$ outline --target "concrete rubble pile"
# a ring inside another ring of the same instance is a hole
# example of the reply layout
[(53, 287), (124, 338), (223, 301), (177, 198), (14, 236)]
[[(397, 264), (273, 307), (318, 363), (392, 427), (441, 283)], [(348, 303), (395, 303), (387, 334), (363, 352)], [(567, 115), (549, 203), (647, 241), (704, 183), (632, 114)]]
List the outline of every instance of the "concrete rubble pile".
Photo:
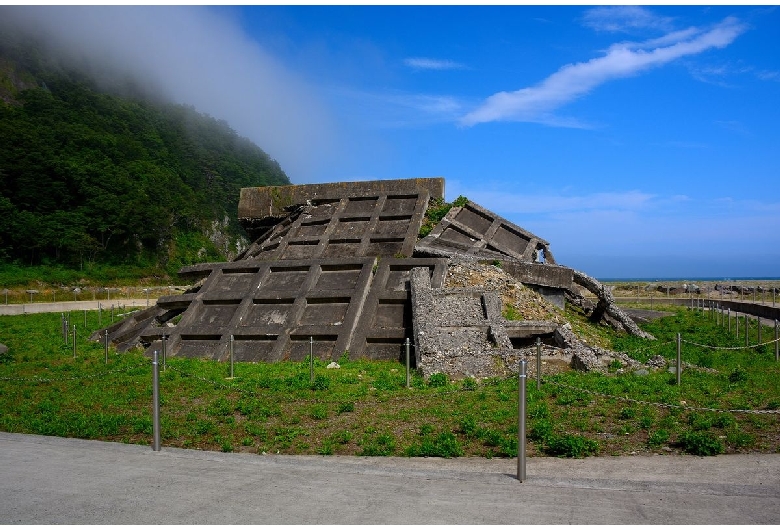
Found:
[[(238, 218), (254, 242), (232, 262), (200, 264), (183, 268), (179, 274), (193, 286), (183, 294), (159, 298), (155, 305), (92, 335), (101, 341), (105, 332), (120, 352), (141, 346), (147, 355), (166, 348), (166, 355), (211, 359), (259, 362), (305, 359), (310, 353), (324, 361), (338, 359), (347, 351), (350, 358), (404, 361), (406, 339), (411, 339), (412, 362), (426, 377), (439, 371), (454, 377), (491, 377), (515, 371), (519, 359), (530, 354), (538, 337), (544, 344), (545, 358), (554, 358), (578, 368), (599, 370), (616, 357), (629, 367), (634, 362), (624, 356), (587, 345), (576, 337), (560, 312), (566, 300), (579, 305), (594, 319), (639, 336), (647, 336), (614, 302), (609, 291), (592, 277), (555, 263), (549, 243), (472, 202), (452, 208), (428, 236), (418, 238), (430, 199), (444, 198), (444, 179), (434, 178), (241, 189)], [(598, 302), (589, 306), (580, 289), (596, 294)], [(523, 320), (504, 318), (505, 311), (513, 312)]]

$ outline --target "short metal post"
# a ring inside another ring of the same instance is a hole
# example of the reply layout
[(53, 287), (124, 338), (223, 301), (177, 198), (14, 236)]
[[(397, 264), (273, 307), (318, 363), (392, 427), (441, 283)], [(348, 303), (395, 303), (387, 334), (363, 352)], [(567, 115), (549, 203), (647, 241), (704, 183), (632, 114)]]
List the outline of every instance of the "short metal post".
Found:
[(102, 327), (102, 306), (100, 302), (98, 304), (98, 327)]
[(84, 313), (84, 324), (85, 330), (87, 327), (87, 311), (85, 308)]
[(114, 306), (112, 303), (111, 308), (111, 321), (113, 324), (114, 320)]
[(677, 363), (676, 371), (677, 381), (677, 385), (679, 386), (681, 382), (681, 373), (682, 369), (681, 364), (681, 334), (677, 332), (677, 359), (676, 357)]
[(407, 337), (405, 341), (405, 352), (406, 374), (406, 389), (410, 388), (410, 339)]
[(108, 362), (108, 355), (109, 345), (108, 332), (109, 331), (105, 330), (104, 337), (104, 342), (105, 360), (105, 364), (109, 363)]
[(736, 338), (739, 339), (739, 323), (740, 319), (738, 314), (735, 314), (735, 320), (736, 334)]
[(536, 372), (537, 386), (537, 390), (540, 390), (541, 386), (541, 341), (540, 337), (537, 337), (536, 342)]
[(153, 440), (152, 447), (153, 451), (160, 451), (160, 417), (159, 394), (159, 377), (158, 354), (157, 350), (155, 350), (153, 356), (153, 402), (152, 406), (153, 410)]
[(313, 337), (310, 337), (310, 383), (313, 384), (314, 382), (314, 371), (313, 350)]
[(168, 336), (163, 333), (162, 338), (162, 359), (163, 371), (167, 370), (166, 369), (167, 349), (167, 337)]
[(728, 331), (730, 334), (731, 328), (731, 311), (729, 307), (727, 312), (728, 324)]
[(231, 334), (230, 337), (229, 347), (230, 353), (230, 378), (232, 379), (234, 376), (234, 335)]
[(525, 481), (526, 477), (526, 457), (525, 453), (526, 443), (526, 369), (527, 361), (524, 359), (519, 362), (519, 379), (518, 384), (519, 388), (518, 409), (518, 449), (517, 472), (517, 479), (521, 482)]
[(780, 343), (778, 340), (778, 322), (776, 318), (774, 322), (775, 324), (775, 354), (776, 362), (780, 360)]

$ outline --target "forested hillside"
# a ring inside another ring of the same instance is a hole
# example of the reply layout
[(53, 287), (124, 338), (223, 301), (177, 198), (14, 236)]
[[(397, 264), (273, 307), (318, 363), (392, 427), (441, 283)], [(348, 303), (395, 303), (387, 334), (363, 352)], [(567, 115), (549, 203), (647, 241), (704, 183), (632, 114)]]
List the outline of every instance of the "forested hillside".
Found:
[(89, 78), (42, 59), (36, 50), (13, 48), (0, 41), (0, 264), (35, 265), (61, 265), (79, 269), (95, 264), (159, 267), (173, 274), (180, 266), (197, 261), (223, 260), (236, 251), (236, 244), (242, 233), (236, 219), (240, 187), (290, 183), (278, 163), (250, 141), (237, 135), (226, 123), (200, 114), (190, 107), (154, 102), (141, 96), (125, 97), (99, 91)]

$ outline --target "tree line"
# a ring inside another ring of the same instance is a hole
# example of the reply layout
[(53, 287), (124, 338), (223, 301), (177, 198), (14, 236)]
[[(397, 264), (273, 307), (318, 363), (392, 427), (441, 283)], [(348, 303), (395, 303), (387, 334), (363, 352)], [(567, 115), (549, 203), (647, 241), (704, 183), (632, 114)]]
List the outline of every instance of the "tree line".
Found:
[[(236, 219), (241, 187), (289, 184), (289, 180), (277, 162), (249, 140), (238, 135), (227, 123), (199, 113), (192, 107), (102, 92), (84, 74), (46, 66), (35, 53), (14, 54), (0, 46), (0, 253), (0, 262), (21, 265), (59, 265), (78, 269), (89, 263), (159, 266), (173, 273), (182, 265), (205, 260), (224, 260), (231, 244), (244, 235)], [(222, 245), (214, 244), (207, 233), (218, 231), (224, 236)]]

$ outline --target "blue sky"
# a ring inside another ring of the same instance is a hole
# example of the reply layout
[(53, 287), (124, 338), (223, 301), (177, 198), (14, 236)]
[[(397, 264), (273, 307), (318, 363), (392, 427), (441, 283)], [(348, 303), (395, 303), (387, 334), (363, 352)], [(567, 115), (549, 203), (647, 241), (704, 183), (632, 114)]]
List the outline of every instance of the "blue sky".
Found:
[[(121, 17), (106, 8), (82, 8), (73, 19), (78, 34), (62, 36), (93, 50), (122, 55), (121, 63), (144, 72), (172, 97), (230, 123), (238, 132), (254, 140), (282, 165), (294, 183), (444, 176), (448, 201), (461, 194), (549, 241), (557, 262), (600, 277), (780, 276), (780, 9), (770, 6), (605, 6), (433, 6), (314, 6), (128, 7)], [(60, 32), (65, 13), (42, 7), (36, 24), (50, 23), (50, 33)], [(90, 31), (112, 44), (89, 40)]]

